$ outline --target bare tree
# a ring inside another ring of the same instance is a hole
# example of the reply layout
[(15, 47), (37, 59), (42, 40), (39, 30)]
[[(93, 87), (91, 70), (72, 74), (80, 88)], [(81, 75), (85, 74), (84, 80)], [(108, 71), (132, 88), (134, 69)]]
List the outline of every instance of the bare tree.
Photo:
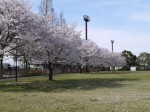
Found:
[(53, 7), (52, 0), (41, 0), (40, 9), (40, 14), (44, 15), (45, 16), (49, 13), (54, 11)]

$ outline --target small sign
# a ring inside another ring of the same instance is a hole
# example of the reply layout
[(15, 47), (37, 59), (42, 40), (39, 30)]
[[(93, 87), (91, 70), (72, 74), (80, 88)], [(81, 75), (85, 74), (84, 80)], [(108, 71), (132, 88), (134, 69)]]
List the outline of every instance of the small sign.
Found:
[(136, 71), (136, 67), (130, 67), (130, 71)]

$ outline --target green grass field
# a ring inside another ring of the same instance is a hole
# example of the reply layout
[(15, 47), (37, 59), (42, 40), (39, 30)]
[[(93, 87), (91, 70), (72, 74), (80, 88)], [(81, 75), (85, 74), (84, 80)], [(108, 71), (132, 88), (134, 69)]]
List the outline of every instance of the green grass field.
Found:
[(150, 112), (150, 72), (115, 72), (114, 73), (108, 72), (85, 74), (74, 74), (54, 75), (54, 81), (48, 81), (48, 77), (45, 76), (41, 77), (19, 78), (18, 82), (12, 81), (6, 81), (0, 80), (0, 112)]

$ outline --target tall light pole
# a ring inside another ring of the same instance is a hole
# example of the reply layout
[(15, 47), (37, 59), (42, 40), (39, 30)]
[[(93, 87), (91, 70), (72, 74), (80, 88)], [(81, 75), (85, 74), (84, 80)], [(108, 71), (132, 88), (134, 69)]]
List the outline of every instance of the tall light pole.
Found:
[[(88, 35), (87, 24), (90, 20), (90, 17), (86, 15), (83, 15), (83, 18), (85, 22), (85, 39), (87, 40), (88, 39)], [(85, 64), (86, 68), (86, 72), (88, 72), (88, 64), (87, 66), (88, 61), (88, 57), (86, 57), (86, 66)]]
[[(111, 40), (112, 48), (112, 54), (113, 52), (113, 46), (114, 40)], [(114, 67), (109, 67), (114, 71), (115, 70)]]
[(85, 35), (86, 41), (88, 39), (87, 30), (87, 24), (90, 20), (90, 17), (86, 15), (84, 15), (83, 18), (85, 22)]
[(112, 53), (113, 51), (113, 46), (114, 40), (111, 40), (112, 48)]

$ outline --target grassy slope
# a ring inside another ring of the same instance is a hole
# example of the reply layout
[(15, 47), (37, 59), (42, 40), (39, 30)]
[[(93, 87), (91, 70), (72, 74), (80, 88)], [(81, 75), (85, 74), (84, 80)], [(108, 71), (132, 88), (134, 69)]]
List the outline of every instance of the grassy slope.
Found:
[(10, 81), (0, 81), (0, 112), (150, 112), (150, 72), (122, 72), (108, 73), (104, 72), (99, 74), (79, 74), (57, 75), (54, 77), (55, 81), (47, 81), (48, 77), (43, 77), (21, 78), (18, 82)]

